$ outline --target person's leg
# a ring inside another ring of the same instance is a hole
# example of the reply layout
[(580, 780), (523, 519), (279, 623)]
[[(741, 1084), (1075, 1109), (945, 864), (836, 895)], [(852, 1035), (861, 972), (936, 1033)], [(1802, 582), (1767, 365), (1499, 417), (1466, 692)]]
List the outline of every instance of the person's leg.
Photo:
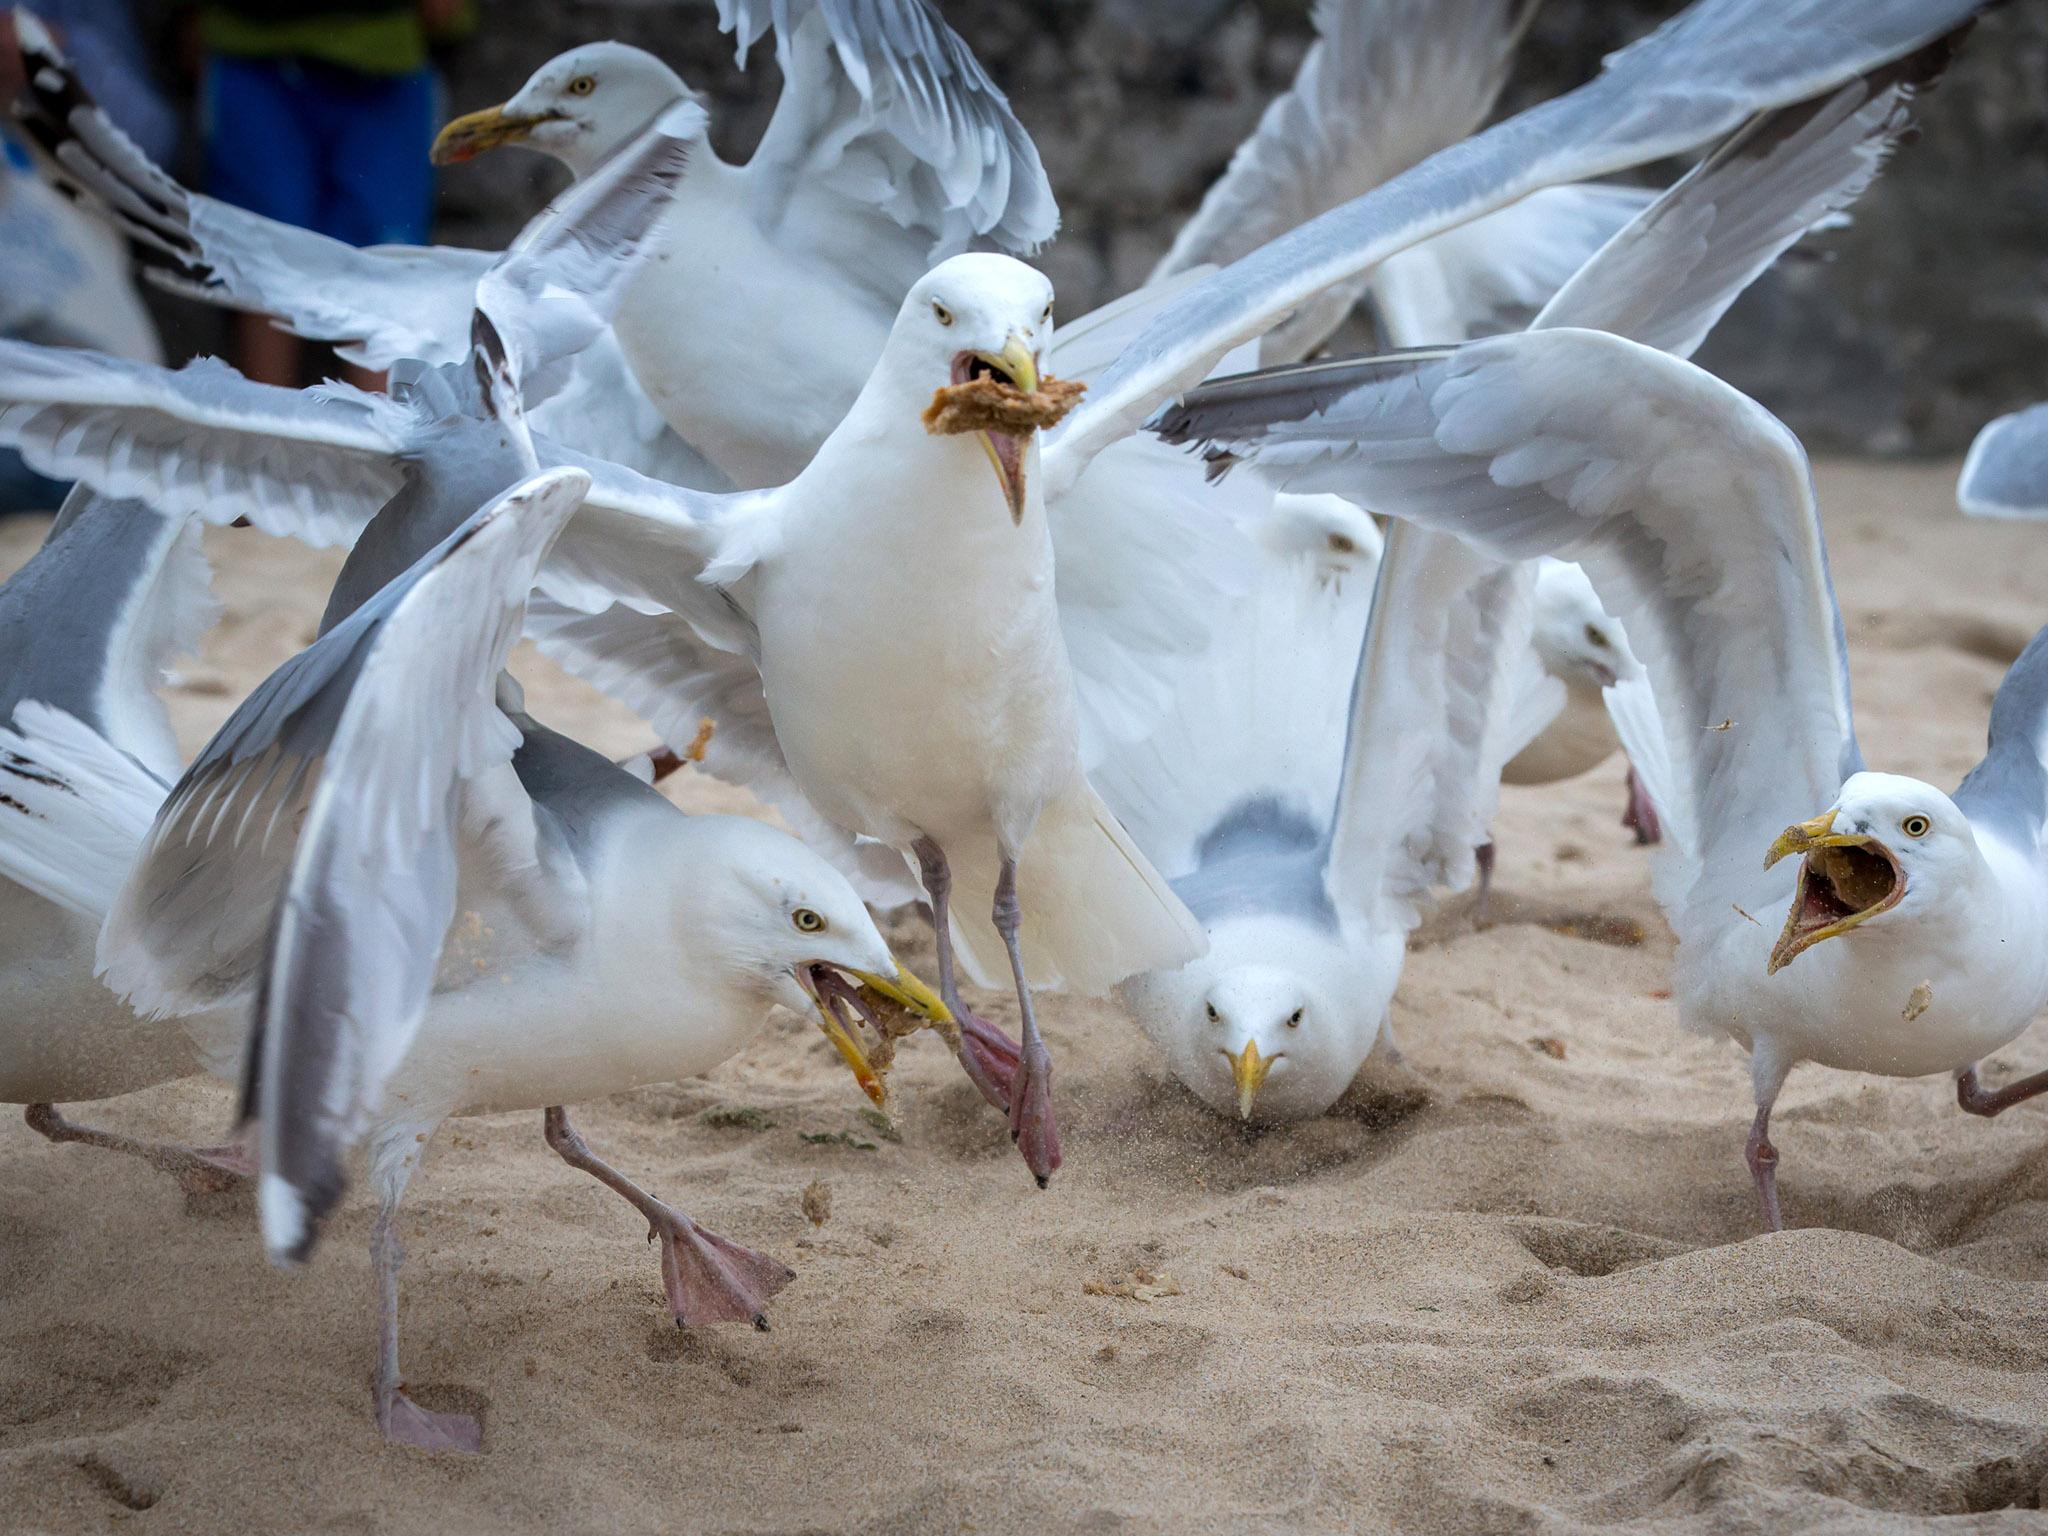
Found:
[[(318, 97), (316, 117), (320, 159), (319, 207), (314, 228), (352, 245), (425, 244), (431, 234), (433, 174), (429, 153), (436, 126), (436, 94), (433, 74), (428, 68), (389, 78), (324, 67), (311, 81)], [(363, 389), (382, 390), (385, 377), (345, 363), (347, 379)]]
[(435, 132), (434, 82), (431, 70), (424, 69), (388, 78), (327, 69), (318, 75), (321, 168), (319, 231), (357, 246), (426, 243), (432, 230), (433, 170), (428, 156)]
[[(313, 143), (295, 87), (296, 66), (286, 63), (212, 56), (206, 62), (201, 94), (207, 189), (212, 196), (259, 214), (301, 227), (313, 227), (317, 185)], [(232, 357), (239, 370), (261, 382), (297, 387), (300, 341), (274, 327), (266, 317), (238, 313), (232, 318)]]

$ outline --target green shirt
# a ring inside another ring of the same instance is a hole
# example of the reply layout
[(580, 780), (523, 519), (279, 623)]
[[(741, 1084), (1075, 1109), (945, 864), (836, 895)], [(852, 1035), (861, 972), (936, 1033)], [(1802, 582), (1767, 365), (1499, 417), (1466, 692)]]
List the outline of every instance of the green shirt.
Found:
[[(217, 0), (201, 7), (201, 38), (206, 51), (230, 57), (264, 59), (308, 59), (373, 75), (394, 76), (414, 72), (427, 64), (429, 40), (413, 0), (395, 4), (366, 0), (344, 0), (325, 7), (300, 0)], [(327, 13), (307, 16), (308, 9)]]

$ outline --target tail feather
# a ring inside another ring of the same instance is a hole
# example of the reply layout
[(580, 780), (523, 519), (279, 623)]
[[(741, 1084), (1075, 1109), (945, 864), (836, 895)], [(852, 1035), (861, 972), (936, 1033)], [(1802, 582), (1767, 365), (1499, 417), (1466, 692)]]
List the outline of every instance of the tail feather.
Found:
[[(1085, 779), (1046, 807), (1022, 853), (1018, 869), (1022, 951), (1033, 988), (1103, 996), (1119, 981), (1144, 970), (1176, 968), (1198, 957), (1208, 946), (1202, 927), (1141, 852)], [(999, 857), (992, 846), (947, 850), (953, 878), (951, 915), (960, 953), (970, 976), (984, 987), (1008, 984), (1008, 961), (991, 917)]]

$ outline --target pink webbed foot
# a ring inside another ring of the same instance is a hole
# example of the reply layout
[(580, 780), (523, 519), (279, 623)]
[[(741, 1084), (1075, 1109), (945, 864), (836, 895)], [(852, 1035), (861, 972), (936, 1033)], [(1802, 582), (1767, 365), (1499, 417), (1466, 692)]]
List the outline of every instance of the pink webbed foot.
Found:
[(258, 1177), (259, 1168), (255, 1160), (240, 1144), (188, 1149), (192, 1161), (176, 1170), (177, 1181), (185, 1194), (194, 1196), (227, 1193)]
[(650, 1224), (650, 1240), (661, 1244), (663, 1284), (669, 1307), (679, 1327), (724, 1322), (750, 1322), (760, 1331), (769, 1329), (764, 1305), (794, 1279), (796, 1272), (779, 1262), (700, 1228), (687, 1217), (666, 1207)]
[(1024, 1051), (1013, 1087), (1009, 1114), (1011, 1134), (1041, 1190), (1063, 1161), (1051, 1096), (1051, 1059), (1041, 1041)]
[(1637, 845), (1653, 845), (1661, 842), (1661, 823), (1654, 803), (1646, 791), (1632, 765), (1627, 774), (1627, 801), (1621, 822), (1624, 827), (1634, 831)]
[(957, 1056), (965, 1072), (988, 1103), (1007, 1115), (1010, 1111), (1014, 1083), (1021, 1061), (1021, 1047), (998, 1027), (963, 1009), (958, 1014), (959, 1042)]
[(388, 1391), (380, 1403), (378, 1417), (379, 1426), (387, 1441), (430, 1451), (450, 1451), (469, 1454), (481, 1454), (481, 1432), (478, 1420), (466, 1415), (436, 1413), (420, 1407), (401, 1388)]

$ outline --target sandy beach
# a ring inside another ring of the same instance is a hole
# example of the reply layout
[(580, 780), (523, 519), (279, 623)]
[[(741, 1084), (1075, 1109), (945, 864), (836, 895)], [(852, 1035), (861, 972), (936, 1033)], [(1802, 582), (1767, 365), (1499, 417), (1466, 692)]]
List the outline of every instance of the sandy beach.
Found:
[[(383, 1445), (371, 1417), (370, 1205), (357, 1190), (304, 1272), (266, 1266), (246, 1197), (194, 1200), (136, 1161), (43, 1142), (11, 1115), (0, 1129), (0, 1527), (15, 1531), (1215, 1532), (1249, 1530), (1568, 1531), (1611, 1526), (1710, 1531), (2043, 1529), (2048, 1440), (2048, 1110), (2029, 1105), (1989, 1123), (1959, 1113), (1948, 1080), (1889, 1081), (1802, 1068), (1774, 1118), (1788, 1232), (1762, 1237), (1741, 1152), (1750, 1114), (1746, 1062), (1733, 1043), (1682, 1036), (1668, 990), (1674, 940), (1649, 896), (1648, 860), (1623, 830), (1620, 759), (1568, 785), (1505, 792), (1494, 921), (1478, 931), (1460, 898), (1418, 934), (1393, 1015), (1411, 1072), (1359, 1087), (1324, 1121), (1259, 1135), (1214, 1118), (1165, 1077), (1144, 1040), (1107, 1003), (1047, 1000), (1067, 1166), (1042, 1194), (949, 1056), (926, 1036), (898, 1058), (894, 1125), (878, 1126), (814, 1027), (790, 1017), (710, 1076), (582, 1107), (580, 1127), (613, 1162), (714, 1229), (800, 1271), (771, 1309), (774, 1330), (677, 1331), (661, 1305), (657, 1258), (626, 1205), (547, 1151), (536, 1112), (451, 1122), (406, 1201), (403, 1359), (422, 1401), (481, 1414), (485, 1455), (439, 1458)], [(2048, 530), (1963, 522), (1953, 508), (1954, 467), (1828, 463), (1818, 475), (1869, 761), (1951, 785), (1980, 755), (1990, 691), (2048, 610)], [(170, 696), (182, 740), (195, 749), (254, 681), (309, 638), (337, 559), (228, 529), (208, 536), (226, 616)], [(230, 1110), (224, 1086), (192, 1080), (76, 1112), (134, 1134), (217, 1140)], [(519, 662), (536, 715), (618, 755), (650, 743), (644, 726), (534, 658)], [(687, 809), (749, 809), (746, 796), (685, 771), (668, 788)], [(2048, 1028), (1993, 1058), (1991, 1081), (2048, 1065)], [(27, 558), (46, 523), (0, 523), (0, 573)], [(914, 965), (929, 967), (929, 944), (912, 918), (891, 933)], [(991, 993), (977, 1004), (1014, 1029), (1014, 1003)]]

